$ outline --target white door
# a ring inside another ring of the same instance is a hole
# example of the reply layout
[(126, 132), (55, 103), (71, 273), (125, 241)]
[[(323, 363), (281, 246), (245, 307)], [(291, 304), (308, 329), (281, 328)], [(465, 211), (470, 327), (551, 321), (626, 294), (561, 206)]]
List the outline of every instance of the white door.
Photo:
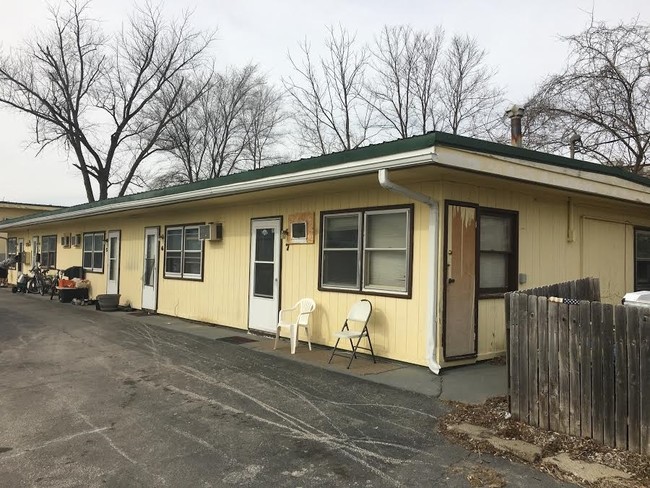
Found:
[(30, 264), (32, 268), (39, 265), (40, 263), (40, 254), (39, 241), (38, 237), (33, 236), (35, 237), (32, 237), (32, 257), (31, 262)]
[(108, 244), (108, 251), (107, 249), (108, 257), (107, 262), (108, 270), (107, 285), (106, 294), (115, 294), (119, 293), (119, 272), (120, 268), (119, 264), (120, 250), (120, 231), (109, 231), (107, 236)]
[(251, 228), (251, 252), (249, 306), (249, 328), (267, 332), (275, 332), (278, 317), (279, 303), (280, 252), (281, 222), (279, 218), (253, 220)]
[(158, 272), (158, 247), (159, 249), (158, 239), (159, 227), (145, 228), (144, 253), (144, 267), (142, 299), (142, 309), (155, 311), (157, 308), (157, 294)]

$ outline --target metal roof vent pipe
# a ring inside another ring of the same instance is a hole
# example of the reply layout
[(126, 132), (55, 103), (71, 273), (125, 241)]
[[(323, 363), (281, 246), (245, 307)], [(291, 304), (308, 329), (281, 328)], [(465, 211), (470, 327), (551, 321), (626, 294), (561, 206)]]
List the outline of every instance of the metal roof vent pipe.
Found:
[(574, 131), (569, 140), (570, 144), (570, 158), (573, 159), (575, 158), (576, 149), (578, 145), (582, 143), (581, 136), (579, 135), (575, 132)]
[(521, 107), (517, 105), (513, 105), (509, 110), (507, 110), (505, 115), (509, 117), (511, 121), (511, 146), (522, 147), (522, 128), (521, 121), (526, 107)]

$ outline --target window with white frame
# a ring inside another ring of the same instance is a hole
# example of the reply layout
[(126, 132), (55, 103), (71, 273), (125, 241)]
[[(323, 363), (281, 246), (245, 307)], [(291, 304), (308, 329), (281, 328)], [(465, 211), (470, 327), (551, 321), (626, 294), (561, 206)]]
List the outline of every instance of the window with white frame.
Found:
[(194, 279), (202, 279), (203, 242), (199, 238), (199, 225), (172, 226), (166, 229), (165, 252), (165, 268), (164, 277), (169, 278)]
[(411, 227), (412, 207), (400, 207), (349, 211), (322, 214), (320, 285), (322, 289), (336, 289), (374, 293), (407, 295), (410, 291), (410, 263), (412, 234)]
[[(7, 257), (11, 257), (16, 255), (18, 251), (17, 240), (18, 239), (14, 237), (12, 238), (8, 238), (7, 241)], [(9, 269), (15, 269), (15, 265), (11, 265)]]
[(13, 237), (14, 238), (8, 238), (7, 241), (7, 251), (8, 255), (14, 255), (18, 252), (17, 243), (17, 238)]
[(94, 232), (92, 233), (83, 233), (83, 268), (88, 271), (103, 273), (104, 255), (104, 232)]
[(57, 235), (51, 235), (49, 236), (43, 236), (41, 239), (41, 260), (40, 262), (42, 266), (47, 267), (56, 268), (57, 239)]

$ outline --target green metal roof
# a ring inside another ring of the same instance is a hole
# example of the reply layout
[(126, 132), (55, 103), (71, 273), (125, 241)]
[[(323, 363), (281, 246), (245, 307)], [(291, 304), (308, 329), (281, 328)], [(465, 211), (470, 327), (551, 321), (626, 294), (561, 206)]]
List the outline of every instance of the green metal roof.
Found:
[(650, 179), (628, 172), (623, 169), (564, 157), (513, 146), (480, 140), (441, 132), (431, 132), (424, 135), (366, 146), (356, 149), (293, 161), (198, 182), (138, 193), (29, 215), (3, 221), (3, 225), (16, 223), (45, 214), (54, 217), (74, 211), (97, 208), (116, 203), (127, 202), (136, 202), (153, 198), (185, 193), (208, 188), (216, 188), (228, 185), (323, 168), (375, 158), (390, 156), (435, 146), (442, 146), (492, 155), (497, 155), (560, 167), (616, 177), (650, 187)]

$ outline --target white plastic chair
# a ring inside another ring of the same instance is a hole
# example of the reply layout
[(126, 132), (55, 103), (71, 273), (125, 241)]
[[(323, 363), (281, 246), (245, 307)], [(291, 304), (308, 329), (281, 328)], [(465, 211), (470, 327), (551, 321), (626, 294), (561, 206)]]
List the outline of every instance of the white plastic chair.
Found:
[[(312, 348), (310, 340), (309, 321), (310, 314), (315, 310), (316, 305), (314, 300), (310, 298), (303, 298), (296, 303), (292, 308), (280, 310), (276, 330), (274, 349), (276, 349), (281, 329), (285, 328), (289, 328), (289, 333), (291, 349), (291, 354), (295, 354), (300, 328), (304, 328), (306, 332), (310, 352)], [(296, 318), (293, 322), (290, 317), (296, 314), (294, 313), (298, 311)]]
[[(334, 333), (337, 340), (333, 349), (328, 363), (330, 363), (335, 355), (348, 357), (348, 354), (350, 358), (347, 368), (349, 370), (352, 360), (356, 358), (356, 353), (359, 349), (371, 352), (373, 363), (377, 363), (375, 357), (368, 329), (368, 323), (372, 310), (372, 305), (367, 299), (363, 299), (353, 304), (349, 311), (341, 331)], [(348, 339), (350, 343), (351, 352), (341, 351), (337, 352), (337, 347), (341, 339)], [(351, 330), (350, 325), (351, 321), (362, 326), (361, 330)], [(360, 347), (360, 342), (365, 337), (368, 342), (368, 347)], [(355, 344), (352, 339), (357, 339)]]

